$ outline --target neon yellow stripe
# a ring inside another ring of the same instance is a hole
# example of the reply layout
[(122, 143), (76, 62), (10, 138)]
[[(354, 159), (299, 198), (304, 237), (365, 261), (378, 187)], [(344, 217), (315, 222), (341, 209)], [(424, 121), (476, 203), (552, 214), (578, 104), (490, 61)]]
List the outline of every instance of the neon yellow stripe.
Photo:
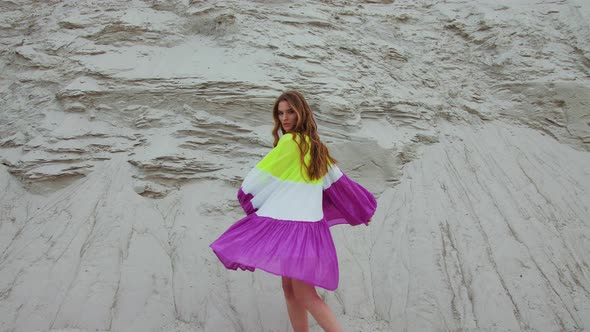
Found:
[[(297, 144), (293, 139), (293, 135), (291, 133), (287, 133), (280, 139), (276, 147), (272, 150), (257, 164), (256, 168), (266, 172), (281, 180), (285, 180), (297, 182), (316, 183), (321, 183), (322, 179), (310, 180), (302, 167), (299, 155), (299, 148)], [(304, 158), (306, 163), (310, 163), (310, 151), (308, 151)]]

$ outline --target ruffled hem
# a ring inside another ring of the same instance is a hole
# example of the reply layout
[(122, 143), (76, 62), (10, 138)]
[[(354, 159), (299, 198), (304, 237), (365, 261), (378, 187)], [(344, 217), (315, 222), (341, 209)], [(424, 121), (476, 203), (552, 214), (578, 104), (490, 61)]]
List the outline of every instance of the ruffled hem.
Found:
[(328, 223), (323, 219), (317, 222), (309, 222), (282, 220), (266, 217), (262, 217), (252, 213), (234, 224), (214, 242), (210, 246), (214, 252), (227, 269), (237, 270), (239, 268), (243, 270), (253, 271), (257, 268), (276, 275), (297, 279), (328, 290), (335, 290), (338, 285), (338, 263), (335, 249)]

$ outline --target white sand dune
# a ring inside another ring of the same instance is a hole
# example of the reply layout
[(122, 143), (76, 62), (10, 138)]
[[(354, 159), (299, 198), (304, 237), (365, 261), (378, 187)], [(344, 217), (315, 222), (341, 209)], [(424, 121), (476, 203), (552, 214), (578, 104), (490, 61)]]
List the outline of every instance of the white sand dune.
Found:
[[(207, 246), (243, 214), (235, 197), (242, 178), (272, 146), (270, 110), (275, 97), (286, 89), (302, 90), (316, 113), (322, 137), (349, 176), (366, 186), (378, 197), (379, 208), (369, 227), (332, 227), (340, 262), (340, 287), (334, 292), (320, 291), (348, 331), (582, 331), (590, 328), (590, 3), (584, 0), (541, 1), (210, 1), (28, 1), (0, 0), (0, 311), (0, 331), (290, 331), (279, 278), (264, 272), (228, 272)], [(322, 330), (312, 321), (312, 331)]]

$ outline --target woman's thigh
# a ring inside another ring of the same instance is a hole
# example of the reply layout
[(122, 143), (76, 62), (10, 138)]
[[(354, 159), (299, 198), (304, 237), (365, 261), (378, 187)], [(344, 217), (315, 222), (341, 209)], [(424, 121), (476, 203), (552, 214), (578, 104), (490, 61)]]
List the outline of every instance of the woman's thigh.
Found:
[(294, 299), (294, 291), (292, 283), (292, 279), (287, 277), (281, 277), (282, 287), (286, 297), (293, 297)]
[(317, 293), (315, 287), (303, 281), (295, 279), (291, 279), (291, 283), (294, 295), (298, 300), (306, 302), (313, 301), (320, 298)]

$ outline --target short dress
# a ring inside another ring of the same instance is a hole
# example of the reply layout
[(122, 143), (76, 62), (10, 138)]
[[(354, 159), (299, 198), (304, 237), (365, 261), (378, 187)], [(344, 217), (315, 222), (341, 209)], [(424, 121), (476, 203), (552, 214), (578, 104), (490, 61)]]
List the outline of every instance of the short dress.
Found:
[[(328, 173), (321, 179), (311, 180), (307, 177), (300, 158), (300, 152), (296, 139), (300, 136), (287, 133), (282, 136), (277, 145), (246, 176), (238, 192), (238, 199), (246, 214), (244, 218), (234, 223), (217, 239), (209, 245), (227, 269), (239, 269), (253, 271), (257, 268), (276, 275), (297, 279), (328, 290), (335, 290), (338, 286), (339, 275), (337, 255), (329, 227), (340, 224), (352, 225), (367, 224), (377, 208), (377, 203), (373, 195), (360, 185), (349, 178), (334, 164), (330, 165)], [(308, 163), (311, 157), (308, 151), (303, 162)]]

